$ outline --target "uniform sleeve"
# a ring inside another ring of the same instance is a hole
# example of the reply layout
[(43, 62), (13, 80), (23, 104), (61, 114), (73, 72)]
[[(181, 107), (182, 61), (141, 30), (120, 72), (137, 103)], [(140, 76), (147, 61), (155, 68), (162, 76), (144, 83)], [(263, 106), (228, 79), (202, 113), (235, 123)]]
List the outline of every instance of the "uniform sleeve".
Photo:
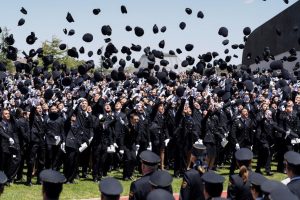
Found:
[(230, 137), (233, 143), (234, 144), (238, 143), (236, 136), (236, 134), (238, 127), (237, 128), (238, 124), (237, 126), (238, 123), (235, 121), (234, 121), (231, 132), (230, 136), (232, 137)]
[(137, 200), (138, 199), (136, 195), (138, 195), (136, 193), (136, 189), (135, 182), (132, 182), (130, 188), (129, 196), (129, 200)]
[(187, 179), (186, 175), (184, 175), (180, 191), (180, 195), (179, 199), (182, 200), (189, 200), (190, 198), (190, 190), (191, 190), (188, 179)]
[(234, 200), (236, 199), (236, 193), (237, 189), (233, 179), (231, 175), (229, 178), (229, 181), (227, 193), (227, 199)]

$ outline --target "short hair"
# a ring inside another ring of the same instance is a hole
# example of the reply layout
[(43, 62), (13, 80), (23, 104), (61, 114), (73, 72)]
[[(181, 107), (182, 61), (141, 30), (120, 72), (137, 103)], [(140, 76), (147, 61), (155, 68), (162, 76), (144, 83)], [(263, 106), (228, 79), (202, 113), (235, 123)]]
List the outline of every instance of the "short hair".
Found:
[(299, 176), (300, 174), (300, 166), (298, 166), (291, 164), (287, 163), (286, 168), (287, 166), (287, 170), (292, 172), (294, 175)]
[(113, 196), (111, 195), (106, 195), (102, 193), (101, 194), (101, 199), (104, 200), (119, 200), (120, 199), (120, 195)]
[(63, 188), (63, 185), (61, 184), (45, 182), (43, 182), (43, 192), (46, 196), (47, 197), (51, 199), (59, 199), (60, 194)]
[(204, 187), (205, 185), (205, 190), (211, 198), (212, 197), (220, 197), (222, 193), (223, 189), (223, 183), (217, 183), (217, 184), (215, 183), (211, 184), (213, 183), (209, 183), (205, 182)]

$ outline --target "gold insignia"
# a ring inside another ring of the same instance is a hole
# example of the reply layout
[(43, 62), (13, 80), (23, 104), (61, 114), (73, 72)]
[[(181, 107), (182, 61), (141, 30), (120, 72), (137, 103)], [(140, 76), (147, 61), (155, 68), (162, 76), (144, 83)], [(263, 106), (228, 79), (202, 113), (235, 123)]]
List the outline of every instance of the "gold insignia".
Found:
[(186, 188), (187, 184), (187, 182), (185, 181), (183, 181), (181, 186), (182, 188)]

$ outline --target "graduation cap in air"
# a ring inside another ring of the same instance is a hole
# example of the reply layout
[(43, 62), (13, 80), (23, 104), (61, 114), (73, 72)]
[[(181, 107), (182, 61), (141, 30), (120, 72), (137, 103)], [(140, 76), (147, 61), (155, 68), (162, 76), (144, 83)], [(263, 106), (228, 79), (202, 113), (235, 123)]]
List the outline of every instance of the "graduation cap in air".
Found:
[(14, 34), (10, 34), (9, 36), (4, 39), (6, 44), (9, 45), (13, 45), (15, 42), (13, 35)]
[(132, 26), (131, 28), (128, 24), (125, 28), (125, 30), (129, 32), (132, 31)]
[(270, 65), (270, 69), (275, 70), (284, 68), (283, 67), (283, 62), (280, 60), (274, 60), (276, 61), (272, 61)]
[(75, 22), (74, 21), (74, 20), (71, 14), (71, 13), (68, 12), (66, 18), (69, 23)]
[(65, 46), (67, 45), (63, 43), (59, 45), (59, 49), (61, 50), (65, 50), (67, 46)]
[(156, 24), (153, 26), (153, 33), (156, 34), (160, 31), (159, 30)]
[(127, 9), (123, 4), (121, 7), (121, 13), (123, 14), (127, 14)]
[(182, 52), (182, 50), (178, 48), (176, 50), (177, 54), (181, 54)]
[(35, 43), (35, 41), (39, 38), (36, 37), (34, 32), (30, 32), (32, 33), (28, 36), (27, 36), (26, 40), (27, 44), (31, 45)]
[(21, 26), (25, 24), (25, 20), (26, 19), (22, 18), (18, 21), (18, 26)]
[(46, 90), (45, 90), (44, 94), (44, 98), (47, 100), (49, 100), (53, 97), (54, 93), (52, 89), (48, 89)]
[(65, 77), (64, 77), (61, 82), (62, 82), (62, 85), (66, 87), (71, 85), (73, 81), (72, 77), (67, 77), (69, 76)]
[(232, 47), (232, 49), (237, 49), (239, 45), (238, 44), (234, 44), (230, 47)]
[(251, 34), (251, 28), (249, 27), (245, 27), (243, 30), (244, 35), (247, 36)]
[(85, 50), (83, 46), (81, 48), (80, 46), (79, 53), (84, 54), (85, 52)]
[(139, 28), (138, 26), (134, 28), (135, 35), (139, 37), (143, 36), (144, 35), (144, 31), (140, 26)]
[(228, 29), (225, 27), (221, 27), (218, 32), (218, 34), (224, 37), (227, 37), (228, 35)]
[(186, 44), (185, 47), (186, 51), (192, 51), (194, 47), (193, 44)]
[(179, 25), (180, 29), (183, 30), (185, 29), (186, 25), (186, 23), (185, 22), (181, 22)]
[(185, 11), (188, 15), (191, 15), (192, 13), (192, 9), (188, 8), (186, 8)]
[(197, 13), (197, 17), (203, 19), (204, 17), (204, 15), (202, 11), (200, 11)]
[(163, 49), (165, 45), (165, 41), (163, 40), (160, 41), (158, 46)]
[(68, 33), (68, 36), (71, 36), (75, 34), (75, 30), (74, 29), (70, 29)]
[(72, 47), (70, 50), (69, 48), (67, 52), (68, 56), (75, 58), (78, 58), (79, 56), (78, 52), (77, 51), (76, 47)]
[(68, 32), (66, 28), (63, 29), (64, 34), (67, 34)]
[(82, 41), (88, 42), (92, 42), (93, 40), (93, 35), (90, 33), (85, 33), (82, 38), (84, 40)]
[(222, 43), (225, 47), (229, 42), (229, 41), (230, 40), (226, 39), (225, 40), (224, 39)]
[(7, 50), (7, 54), (6, 55), (7, 59), (13, 60), (13, 61), (17, 60), (17, 57), (18, 49), (12, 46), (8, 46), (6, 52)]
[(101, 11), (101, 9), (99, 8), (95, 9), (93, 9), (93, 13), (94, 15), (98, 15)]
[(103, 27), (102, 25), (101, 31), (103, 35), (111, 36), (112, 32), (112, 30), (110, 26), (108, 25), (104, 25)]
[(175, 52), (172, 50), (170, 50), (169, 53), (171, 55), (175, 55)]
[(93, 51), (89, 51), (88, 53), (88, 57), (92, 57), (93, 55)]
[(131, 48), (129, 48), (133, 51), (134, 51), (138, 52), (141, 51), (142, 47), (139, 45), (132, 44)]
[(27, 11), (23, 6), (20, 11), (22, 13), (25, 15), (27, 15)]
[(165, 26), (163, 26), (160, 31), (163, 33), (167, 30), (167, 27)]

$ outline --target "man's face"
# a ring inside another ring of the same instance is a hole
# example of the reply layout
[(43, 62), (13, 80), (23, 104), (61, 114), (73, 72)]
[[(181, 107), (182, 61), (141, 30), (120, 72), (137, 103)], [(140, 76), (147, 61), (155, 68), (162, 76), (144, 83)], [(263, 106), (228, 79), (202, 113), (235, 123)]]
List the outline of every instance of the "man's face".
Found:
[(117, 110), (117, 111), (121, 109), (121, 103), (119, 102), (118, 101), (115, 105), (115, 110)]
[(88, 106), (88, 102), (85, 100), (83, 101), (82, 101), (80, 105), (81, 105), (81, 109), (84, 111), (87, 111)]
[(248, 118), (248, 110), (247, 109), (243, 109), (241, 113), (242, 117), (244, 118)]
[(55, 113), (59, 112), (58, 111), (57, 107), (56, 106), (52, 106), (50, 109), (50, 112)]
[(2, 119), (7, 121), (10, 120), (10, 114), (8, 110), (4, 110), (2, 114)]
[(37, 106), (36, 109), (36, 113), (41, 116), (42, 114), (42, 107), (41, 106)]
[(106, 104), (105, 107), (104, 107), (106, 112), (110, 112), (111, 110), (111, 106), (108, 104)]

